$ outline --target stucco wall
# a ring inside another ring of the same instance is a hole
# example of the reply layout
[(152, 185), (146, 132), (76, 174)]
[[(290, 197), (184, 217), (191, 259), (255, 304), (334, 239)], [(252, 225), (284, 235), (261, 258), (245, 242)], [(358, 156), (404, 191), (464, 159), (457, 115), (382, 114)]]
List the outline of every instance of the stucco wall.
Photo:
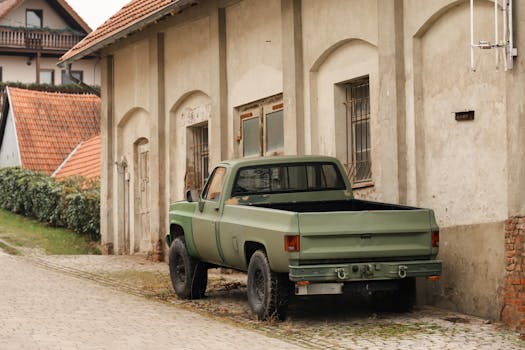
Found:
[(26, 27), (26, 9), (39, 9), (43, 10), (43, 27), (55, 29), (66, 29), (69, 27), (56, 12), (43, 0), (27, 0), (13, 10), (5, 17), (0, 20), (0, 25), (19, 27)]
[[(317, 107), (316, 102), (316, 80), (315, 73), (318, 69), (319, 63), (324, 61), (328, 55), (340, 46), (351, 40), (358, 39), (373, 45), (377, 45), (378, 32), (377, 13), (377, 1), (341, 0), (330, 0), (326, 1), (304, 0), (302, 4), (302, 39), (304, 68), (305, 134), (305, 148), (307, 153), (319, 153), (321, 148), (329, 147), (316, 134), (316, 128), (318, 124), (314, 120)], [(354, 56), (352, 61), (345, 62), (345, 66), (338, 69), (345, 69), (349, 71), (356, 70), (355, 74), (368, 74), (356, 67), (356, 63), (362, 67), (361, 60), (368, 62), (373, 59), (374, 53), (371, 57), (365, 56), (361, 57), (356, 61)], [(361, 75), (353, 75), (346, 79), (356, 78)], [(377, 64), (373, 70), (377, 72)]]
[[(212, 164), (220, 159), (239, 156), (237, 139), (239, 128), (237, 107), (283, 92), (285, 110), (289, 91), (300, 94), (304, 120), (297, 124), (294, 115), (284, 125), (304, 127), (304, 146), (286, 143), (285, 154), (301, 148), (306, 153), (331, 154), (343, 159), (345, 146), (339, 122), (342, 106), (337, 102), (340, 83), (366, 75), (370, 78), (373, 186), (359, 192), (362, 197), (434, 208), (441, 230), (440, 257), (445, 265), (443, 279), (430, 290), (431, 299), (441, 305), (497, 320), (501, 303), (499, 292), (502, 285), (504, 254), (504, 232), (502, 223), (509, 215), (509, 201), (520, 208), (519, 199), (511, 199), (513, 186), (509, 180), (510, 134), (515, 138), (512, 148), (523, 159), (518, 130), (512, 129), (524, 115), (509, 93), (525, 77), (518, 69), (508, 73), (494, 68), (494, 51), (476, 51), (477, 72), (469, 71), (469, 22), (467, 1), (440, 0), (429, 2), (417, 1), (302, 0), (299, 7), (295, 2), (245, 0), (223, 2), (224, 18), (217, 2), (204, 2), (124, 40), (106, 52), (115, 56), (115, 98), (112, 102), (115, 113), (115, 129), (125, 114), (137, 107), (147, 112), (151, 130), (165, 128), (167, 133), (165, 190), (170, 201), (182, 199), (188, 153), (187, 130), (193, 125), (209, 121)], [(476, 0), (476, 39), (493, 40), (493, 2)], [(159, 32), (164, 33), (164, 67), (150, 59), (155, 49), (151, 44)], [(454, 112), (475, 110), (474, 121), (456, 122)], [(156, 139), (156, 133), (126, 136), (131, 145), (138, 136)], [(514, 166), (512, 176), (518, 182), (524, 177), (520, 167)], [(164, 78), (162, 88), (153, 88), (157, 75)], [(285, 129), (285, 136), (302, 134)], [(119, 147), (115, 154), (117, 160), (122, 152)], [(298, 65), (290, 70), (291, 59)], [(161, 118), (155, 110), (165, 111)], [(290, 50), (283, 43), (294, 45)], [(160, 67), (159, 73), (150, 67)], [(294, 33), (285, 30), (293, 27)]]
[(148, 111), (151, 109), (150, 104), (150, 97), (149, 80), (150, 82), (149, 70), (144, 68), (150, 66), (149, 56), (150, 44), (148, 39), (145, 39), (114, 52), (114, 62), (115, 72), (114, 74), (115, 84), (119, 88), (115, 90), (115, 107), (116, 124), (119, 124), (121, 119), (131, 110), (136, 107), (142, 108)]
[(282, 92), (283, 88), (282, 55), (282, 38), (281, 5), (279, 0), (260, 1), (254, 0), (247, 0), (226, 8), (226, 58), (228, 100), (227, 104), (228, 116), (228, 134), (229, 144), (228, 154), (230, 158), (239, 157), (238, 150), (238, 143), (234, 141), (239, 134), (239, 117), (235, 112), (235, 108)]
[[(469, 41), (469, 9), (466, 3), (450, 10), (430, 27), (421, 38), (421, 50), (420, 54), (422, 97), (422, 114), (416, 122), (418, 162), (418, 201), (420, 205), (434, 207), (440, 225), (447, 226), (501, 221), (507, 218), (507, 200), (505, 191), (495, 191), (493, 185), (506, 186), (506, 150), (505, 76), (494, 68), (494, 52), (476, 51), (477, 72), (469, 71), (469, 48), (463, 44)], [(478, 38), (491, 38), (492, 31), (488, 24), (493, 20), (493, 5), (483, 2), (476, 7), (476, 23)], [(455, 120), (455, 112), (470, 110), (475, 112), (475, 120), (460, 122)]]
[(21, 166), (21, 161), (17, 138), (15, 125), (13, 117), (12, 109), (9, 109), (7, 116), (6, 126), (4, 132), (4, 137), (2, 142), (0, 146), (0, 167)]
[[(210, 44), (210, 18), (206, 16), (186, 24), (168, 29), (165, 33), (165, 58), (166, 62), (165, 71), (166, 110), (168, 114), (169, 135), (168, 139), (169, 149), (169, 175), (170, 201), (182, 200), (184, 196), (188, 144), (186, 139), (187, 128), (210, 120), (210, 76), (211, 55)], [(214, 163), (220, 159), (213, 159)], [(210, 139), (210, 144), (215, 141)]]
[(441, 228), (440, 233), (440, 252), (438, 258), (443, 261), (443, 272), (440, 282), (429, 282), (430, 302), (440, 307), (489, 318), (493, 320), (500, 320), (503, 303), (503, 291), (505, 280), (505, 256), (504, 247), (505, 243), (504, 222)]

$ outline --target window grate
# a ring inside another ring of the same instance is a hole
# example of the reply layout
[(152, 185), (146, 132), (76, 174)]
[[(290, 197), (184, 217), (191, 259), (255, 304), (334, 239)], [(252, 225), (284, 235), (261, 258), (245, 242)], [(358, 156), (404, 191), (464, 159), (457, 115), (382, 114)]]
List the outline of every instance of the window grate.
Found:
[(209, 175), (209, 156), (208, 133), (208, 126), (206, 125), (192, 128), (193, 134), (193, 144), (191, 148), (193, 158), (194, 170), (193, 175), (193, 179), (192, 183), (194, 184), (195, 188), (201, 191), (203, 187), (205, 181)]
[(367, 78), (347, 84), (346, 89), (346, 104), (347, 114), (346, 118), (347, 156), (346, 163), (347, 171), (352, 183), (366, 182), (371, 180), (371, 153), (370, 130), (370, 104), (369, 79)]

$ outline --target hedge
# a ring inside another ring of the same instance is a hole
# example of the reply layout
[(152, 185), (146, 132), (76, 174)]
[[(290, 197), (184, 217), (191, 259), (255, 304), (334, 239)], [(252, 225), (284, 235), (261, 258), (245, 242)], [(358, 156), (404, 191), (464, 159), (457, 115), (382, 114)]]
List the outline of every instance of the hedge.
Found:
[(100, 179), (88, 180), (81, 177), (71, 177), (64, 180), (57, 180), (44, 174), (25, 169), (14, 167), (12, 168), (0, 168), (0, 208), (45, 222), (53, 226), (68, 228), (81, 234), (87, 235), (93, 240), (100, 240)]

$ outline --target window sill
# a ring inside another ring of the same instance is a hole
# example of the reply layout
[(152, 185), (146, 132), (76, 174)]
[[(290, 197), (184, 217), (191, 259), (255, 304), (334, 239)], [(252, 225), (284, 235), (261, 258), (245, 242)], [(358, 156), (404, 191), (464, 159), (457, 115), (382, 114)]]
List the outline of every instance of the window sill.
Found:
[(367, 182), (363, 182), (357, 183), (352, 185), (352, 189), (357, 190), (357, 189), (361, 189), (365, 188), (374, 187), (374, 185), (375, 185), (373, 181), (365, 181)]

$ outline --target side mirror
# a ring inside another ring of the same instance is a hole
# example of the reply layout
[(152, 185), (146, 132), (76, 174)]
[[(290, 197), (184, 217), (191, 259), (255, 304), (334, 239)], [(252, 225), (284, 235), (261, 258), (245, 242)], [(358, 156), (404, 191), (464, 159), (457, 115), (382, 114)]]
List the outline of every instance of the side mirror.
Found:
[(191, 190), (187, 190), (186, 195), (186, 200), (189, 202), (193, 202), (192, 192)]
[(199, 198), (199, 202), (198, 206), (199, 210), (201, 213), (203, 212), (205, 203), (204, 200), (200, 199)]

